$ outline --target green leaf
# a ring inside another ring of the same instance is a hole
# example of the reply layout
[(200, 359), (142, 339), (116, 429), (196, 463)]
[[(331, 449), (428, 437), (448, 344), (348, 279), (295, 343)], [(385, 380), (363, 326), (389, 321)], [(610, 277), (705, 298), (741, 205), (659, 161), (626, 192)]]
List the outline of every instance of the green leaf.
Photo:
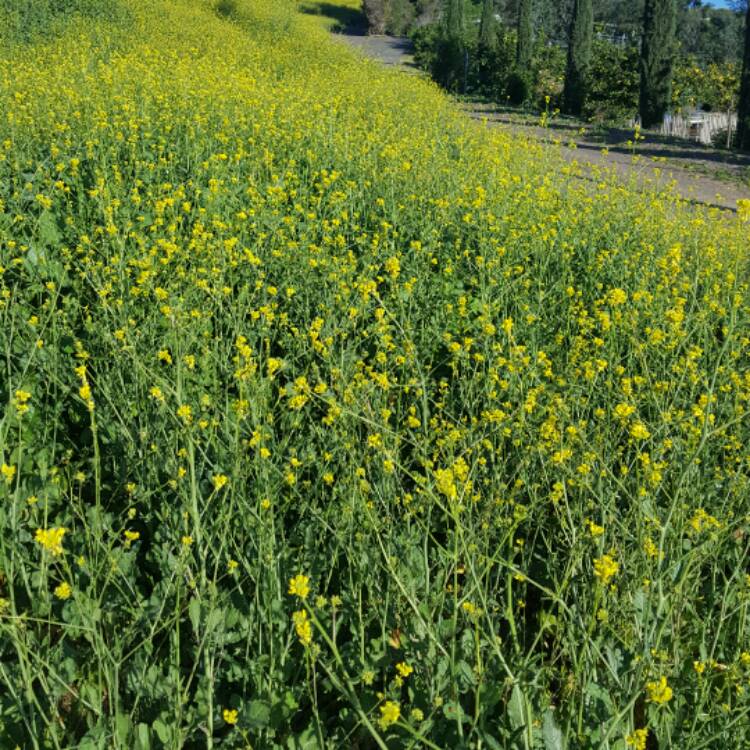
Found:
[(564, 750), (564, 744), (562, 732), (555, 719), (553, 709), (548, 709), (544, 715), (542, 731), (542, 735), (545, 750)]
[(526, 721), (524, 711), (524, 697), (523, 692), (518, 684), (514, 684), (510, 699), (508, 703), (508, 713), (511, 725), (514, 729), (525, 726)]
[(144, 723), (139, 723), (136, 732), (136, 750), (151, 750), (150, 728)]
[(46, 246), (55, 246), (60, 243), (61, 237), (54, 214), (48, 211), (44, 211), (40, 216), (38, 233), (40, 242)]
[(188, 613), (194, 633), (198, 634), (200, 623), (200, 603), (198, 599), (192, 598), (188, 606)]
[(255, 700), (250, 703), (246, 716), (247, 721), (250, 725), (256, 728), (263, 728), (268, 726), (270, 722), (270, 707), (265, 701)]
[(127, 746), (131, 730), (131, 723), (130, 716), (122, 713), (118, 713), (115, 718), (115, 733), (119, 743), (123, 746)]
[(451, 721), (459, 720), (462, 724), (466, 720), (466, 716), (460, 704), (455, 701), (447, 701), (443, 706), (443, 713), (446, 718)]
[(168, 744), (171, 742), (172, 734), (171, 727), (158, 719), (154, 721), (152, 726), (157, 736), (162, 743)]

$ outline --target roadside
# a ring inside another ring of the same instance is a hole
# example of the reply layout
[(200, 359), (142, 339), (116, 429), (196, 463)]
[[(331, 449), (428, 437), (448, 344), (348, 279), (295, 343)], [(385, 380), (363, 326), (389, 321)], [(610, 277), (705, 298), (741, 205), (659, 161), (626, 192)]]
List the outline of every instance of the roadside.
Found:
[(636, 140), (634, 131), (620, 128), (604, 128), (582, 123), (569, 118), (552, 117), (542, 126), (539, 116), (521, 112), (515, 108), (473, 100), (465, 100), (460, 104), (469, 116), (502, 126), (548, 143), (560, 146), (567, 160), (602, 168), (613, 167), (623, 179), (635, 174), (645, 176), (658, 185), (665, 185), (673, 181), (680, 196), (693, 202), (715, 207), (736, 210), (737, 200), (750, 199), (750, 156), (708, 147), (696, 142), (661, 136), (650, 132), (641, 133)]
[[(750, 199), (750, 157), (707, 147), (695, 142), (663, 137), (645, 131), (634, 144), (634, 133), (623, 129), (598, 127), (561, 117), (551, 117), (542, 125), (539, 117), (514, 108), (466, 97), (458, 102), (468, 116), (560, 147), (565, 160), (593, 170), (613, 168), (620, 178), (626, 181), (632, 178), (646, 180), (653, 186), (673, 185), (678, 195), (688, 201), (710, 207), (736, 211), (738, 200)], [(341, 16), (340, 12), (333, 17), (336, 36), (343, 42), (356, 49), (364, 56), (408, 73), (423, 74), (414, 64), (411, 39), (367, 34), (360, 15), (354, 12)], [(308, 11), (326, 15), (331, 4), (319, 3)]]

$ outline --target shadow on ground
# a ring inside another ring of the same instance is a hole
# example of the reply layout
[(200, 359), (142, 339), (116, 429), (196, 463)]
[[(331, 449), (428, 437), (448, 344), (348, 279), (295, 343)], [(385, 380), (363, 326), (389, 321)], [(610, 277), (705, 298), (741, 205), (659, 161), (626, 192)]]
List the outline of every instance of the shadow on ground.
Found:
[(345, 31), (350, 34), (358, 34), (365, 35), (367, 31), (367, 25), (365, 16), (362, 12), (354, 9), (341, 7), (329, 2), (314, 1), (316, 2), (305, 2), (300, 7), (300, 11), (306, 14), (323, 16), (329, 18), (335, 22), (333, 31)]

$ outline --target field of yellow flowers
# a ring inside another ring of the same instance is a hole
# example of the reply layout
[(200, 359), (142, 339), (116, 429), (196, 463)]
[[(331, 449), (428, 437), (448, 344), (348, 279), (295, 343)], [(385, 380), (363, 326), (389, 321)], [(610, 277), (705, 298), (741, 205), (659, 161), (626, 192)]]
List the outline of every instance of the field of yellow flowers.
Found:
[(413, 748), (689, 750), (750, 747), (750, 218), (694, 210), (670, 194), (620, 185), (609, 176), (579, 174), (554, 151), (469, 121), (430, 83), (361, 61), (328, 37), (319, 18), (284, 0), (8, 0), (0, 18), (0, 748)]

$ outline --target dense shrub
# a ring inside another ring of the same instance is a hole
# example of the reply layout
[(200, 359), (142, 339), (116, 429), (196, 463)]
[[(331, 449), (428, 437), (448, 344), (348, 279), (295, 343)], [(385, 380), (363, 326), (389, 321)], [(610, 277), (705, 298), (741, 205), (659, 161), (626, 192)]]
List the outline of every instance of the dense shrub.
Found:
[(639, 91), (639, 77), (638, 68), (639, 52), (636, 47), (619, 45), (596, 39), (593, 46), (590, 68), (589, 89), (583, 112), (585, 119), (597, 121), (621, 121), (635, 115), (637, 111)]
[(413, 0), (363, 0), (363, 10), (367, 19), (370, 33), (381, 34), (404, 35), (410, 30), (417, 14), (417, 8)]

